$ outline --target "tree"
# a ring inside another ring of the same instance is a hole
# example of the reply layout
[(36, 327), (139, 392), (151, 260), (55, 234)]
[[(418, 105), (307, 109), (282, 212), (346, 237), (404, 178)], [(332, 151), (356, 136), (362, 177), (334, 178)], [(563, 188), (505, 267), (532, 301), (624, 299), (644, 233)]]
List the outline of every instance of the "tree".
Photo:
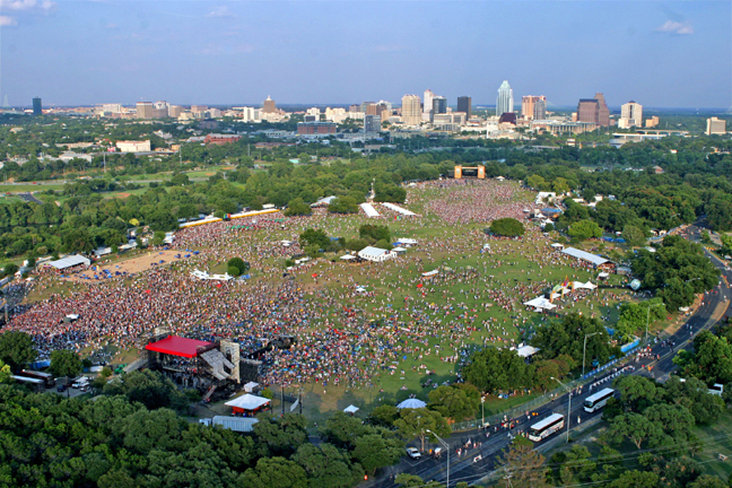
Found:
[(3, 268), (2, 275), (5, 276), (12, 276), (20, 269), (17, 265), (13, 263), (9, 263)]
[(622, 234), (623, 238), (629, 246), (635, 247), (644, 245), (646, 241), (646, 236), (642, 229), (634, 225), (628, 224), (623, 227)]
[(538, 191), (543, 191), (548, 188), (548, 184), (544, 178), (539, 175), (533, 174), (528, 177), (526, 181), (527, 185), (531, 188)]
[(476, 395), (468, 395), (468, 388), (462, 388), (455, 386), (442, 385), (428, 393), (429, 402), (428, 407), (439, 412), (444, 416), (458, 422), (474, 416), (478, 408), (480, 396), (476, 388), (471, 385), (466, 385), (472, 388)]
[(304, 468), (308, 476), (308, 485), (312, 488), (328, 487), (341, 488), (347, 488), (356, 485), (364, 472), (358, 469), (358, 465), (353, 466), (345, 453), (339, 450), (335, 446), (325, 443), (318, 446), (308, 443), (298, 446), (296, 453), (291, 458)]
[(533, 444), (528, 440), (519, 436), (513, 440), (508, 449), (503, 452), (498, 462), (503, 472), (499, 486), (508, 488), (511, 487), (520, 487), (543, 488), (548, 486), (546, 479), (547, 475), (547, 470), (544, 466), (544, 457), (533, 449)]
[(55, 377), (74, 377), (80, 374), (82, 370), (82, 363), (77, 353), (69, 350), (55, 350), (51, 352), (50, 359), (51, 363), (49, 369)]
[[(433, 481), (425, 482), (421, 477), (407, 473), (400, 473), (395, 477), (394, 482), (399, 486), (405, 488), (441, 488), (443, 484)], [(461, 488), (459, 482), (456, 488)]]
[(563, 354), (569, 356), (574, 362), (574, 366), (581, 365), (583, 360), (584, 338), (588, 336), (586, 344), (586, 358), (591, 358), (603, 363), (607, 362), (611, 356), (619, 352), (616, 347), (611, 346), (609, 342), (609, 336), (604, 326), (596, 319), (574, 313), (569, 313), (560, 320), (553, 321), (547, 326), (539, 328), (531, 344), (541, 349), (540, 355), (544, 358), (553, 359)]
[(694, 417), (696, 424), (710, 424), (717, 420), (724, 410), (725, 406), (724, 401), (718, 396), (708, 394), (707, 384), (692, 376), (686, 376), (685, 381), (676, 376), (672, 376), (664, 385), (663, 392), (667, 402), (681, 405), (688, 409)]
[(37, 357), (31, 336), (23, 332), (15, 331), (9, 331), (0, 334), (0, 359), (10, 366), (12, 371), (17, 371)]
[(703, 474), (694, 481), (688, 485), (688, 488), (726, 488), (730, 485), (724, 483), (720, 478), (707, 474)]
[(0, 384), (6, 384), (11, 382), (12, 372), (10, 366), (6, 364), (0, 359)]
[(615, 387), (619, 394), (620, 401), (626, 411), (641, 413), (648, 407), (654, 404), (659, 398), (661, 394), (654, 381), (645, 377), (634, 375), (622, 376), (616, 383)]
[(230, 259), (227, 263), (227, 272), (234, 277), (238, 277), (248, 272), (250, 268), (249, 262), (245, 261), (239, 257), (235, 257)]
[(327, 235), (324, 231), (320, 229), (316, 229), (308, 228), (302, 233), (300, 235), (299, 239), (301, 247), (316, 246), (320, 249), (324, 249), (329, 244), (330, 240)]
[(491, 347), (487, 347), (471, 355), (470, 361), (463, 369), (462, 373), (464, 378), (483, 392), (494, 393), (527, 387), (531, 384), (531, 370), (524, 360), (513, 351), (506, 349), (498, 349)]
[(307, 438), (307, 434), (305, 429), (306, 423), (305, 419), (300, 415), (289, 413), (277, 420), (270, 418), (260, 418), (258, 423), (254, 425), (254, 433), (258, 441), (262, 443), (265, 450), (271, 455), (277, 456), (282, 455), (288, 455), (295, 451), (297, 447), (305, 442)]
[(187, 406), (188, 401), (171, 380), (165, 377), (161, 373), (149, 370), (129, 372), (121, 377), (116, 378), (104, 386), (104, 393), (110, 395), (125, 395), (132, 402), (140, 402), (149, 409), (157, 409), (163, 407), (170, 407), (176, 409), (183, 409)]
[(399, 410), (393, 405), (386, 404), (378, 406), (372, 411), (368, 418), (369, 423), (373, 425), (381, 426), (389, 428), (393, 427), (393, 423), (399, 415)]
[(427, 429), (441, 436), (445, 436), (449, 434), (449, 429), (445, 418), (438, 412), (424, 408), (418, 409), (402, 409), (400, 413), (400, 417), (394, 421), (394, 426), (396, 427), (403, 439), (408, 440), (418, 436), (421, 443), (421, 450), (424, 451), (424, 445), (425, 439), (428, 435)]
[(287, 216), (292, 216), (311, 215), (312, 211), (311, 207), (304, 202), (302, 198), (296, 197), (288, 202), (287, 207), (284, 213)]
[(238, 485), (254, 488), (299, 488), (307, 485), (307, 476), (305, 470), (295, 462), (282, 457), (263, 457), (258, 460), (255, 467), (247, 469), (239, 478)]
[(401, 447), (398, 443), (392, 442), (378, 434), (366, 434), (355, 439), (352, 454), (353, 458), (360, 463), (367, 472), (372, 474), (378, 469), (393, 464), (401, 457), (402, 453)]
[(391, 242), (391, 237), (389, 229), (387, 226), (368, 224), (366, 224), (359, 227), (359, 237), (372, 243), (379, 241)]
[(641, 303), (626, 302), (621, 305), (620, 316), (615, 328), (617, 338), (622, 341), (627, 341), (634, 335), (644, 330), (648, 324), (665, 317), (667, 313), (665, 306), (660, 298), (655, 298)]
[(610, 422), (610, 426), (607, 433), (608, 438), (616, 443), (620, 443), (626, 439), (630, 441), (640, 450), (643, 444), (651, 438), (657, 438), (661, 436), (663, 432), (660, 426), (643, 415), (638, 413), (630, 412), (615, 416)]
[(369, 429), (359, 419), (343, 412), (338, 412), (326, 420), (325, 424), (321, 430), (321, 432), (326, 440), (337, 446), (351, 449), (356, 438), (367, 433)]
[(655, 473), (635, 470), (625, 471), (616, 479), (607, 485), (610, 488), (627, 488), (631, 487), (636, 488), (657, 488), (659, 485), (659, 475)]
[(358, 204), (354, 198), (348, 195), (334, 198), (328, 206), (328, 210), (330, 213), (349, 214), (358, 212)]
[(518, 237), (523, 236), (525, 229), (523, 224), (519, 221), (513, 218), (502, 218), (492, 221), (489, 228), (491, 232), (496, 235), (510, 237)]
[(602, 230), (596, 222), (588, 219), (583, 219), (571, 224), (568, 229), (568, 235), (573, 238), (581, 241), (592, 238), (598, 238), (602, 237)]

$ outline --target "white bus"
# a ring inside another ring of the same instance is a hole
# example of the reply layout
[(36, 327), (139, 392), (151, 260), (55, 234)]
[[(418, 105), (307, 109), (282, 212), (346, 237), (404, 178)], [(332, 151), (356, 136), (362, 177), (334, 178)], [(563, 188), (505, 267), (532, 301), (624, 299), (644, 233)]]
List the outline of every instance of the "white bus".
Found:
[(564, 416), (554, 412), (553, 414), (539, 422), (538, 422), (530, 427), (529, 432), (528, 439), (535, 442), (539, 442), (554, 433), (561, 430), (564, 426)]
[(609, 399), (613, 397), (615, 390), (610, 388), (604, 388), (598, 392), (586, 398), (583, 405), (585, 412), (589, 413), (593, 413), (598, 410), (604, 407)]

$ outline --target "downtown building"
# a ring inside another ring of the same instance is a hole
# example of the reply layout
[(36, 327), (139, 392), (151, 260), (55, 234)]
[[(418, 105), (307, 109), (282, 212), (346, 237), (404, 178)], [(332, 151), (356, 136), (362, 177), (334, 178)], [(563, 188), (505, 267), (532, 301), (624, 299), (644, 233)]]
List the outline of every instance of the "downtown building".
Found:
[(528, 95), (522, 97), (521, 112), (522, 118), (526, 120), (542, 120), (546, 119), (546, 97), (542, 95), (540, 96)]
[(467, 121), (472, 115), (472, 100), (470, 96), (460, 96), (457, 100), (457, 111), (465, 113), (466, 119)]
[(609, 118), (609, 111), (604, 98), (604, 94), (597, 92), (594, 98), (588, 99), (580, 99), (578, 104), (577, 113), (577, 121), (580, 122), (594, 123), (597, 127), (607, 127), (610, 125)]
[(402, 97), (401, 113), (402, 121), (405, 125), (412, 126), (419, 126), (422, 120), (422, 112), (421, 101), (418, 95), (407, 94)]
[(633, 101), (631, 101), (621, 106), (621, 116), (618, 122), (618, 128), (623, 129), (627, 129), (633, 127), (643, 127), (643, 106)]
[(513, 105), (513, 92), (507, 80), (504, 80), (500, 86), (498, 90), (498, 94), (496, 106), (496, 116), (500, 117), (503, 113), (512, 113), (514, 108)]

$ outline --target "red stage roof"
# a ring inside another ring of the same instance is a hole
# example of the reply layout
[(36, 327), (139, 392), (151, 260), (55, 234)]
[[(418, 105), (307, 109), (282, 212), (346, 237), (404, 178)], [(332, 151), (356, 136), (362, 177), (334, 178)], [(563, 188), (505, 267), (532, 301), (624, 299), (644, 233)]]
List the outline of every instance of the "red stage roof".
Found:
[(169, 336), (166, 338), (161, 340), (147, 345), (145, 349), (152, 351), (189, 358), (196, 357), (198, 348), (212, 346), (214, 343), (175, 336)]

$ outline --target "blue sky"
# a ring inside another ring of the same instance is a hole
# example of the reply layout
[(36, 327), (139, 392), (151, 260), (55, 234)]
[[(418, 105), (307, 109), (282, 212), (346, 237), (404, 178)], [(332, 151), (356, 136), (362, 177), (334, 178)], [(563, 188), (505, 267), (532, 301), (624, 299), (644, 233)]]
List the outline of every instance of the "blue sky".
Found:
[(42, 96), (45, 105), (68, 105), (113, 102), (129, 104), (139, 100), (163, 100), (183, 104), (259, 104), (269, 94), (279, 103), (348, 103), (384, 99), (397, 103), (405, 92), (421, 94), (428, 87), (454, 105), (458, 95), (471, 95), (475, 104), (495, 104), (496, 90), (504, 78), (510, 82), (517, 100), (524, 94), (545, 94), (552, 106), (570, 105), (601, 90), (612, 107), (633, 99), (648, 107), (732, 107), (732, 1), (540, 1), (318, 1), (127, 1), (0, 0), (0, 95), (14, 105), (29, 105), (32, 96)]

